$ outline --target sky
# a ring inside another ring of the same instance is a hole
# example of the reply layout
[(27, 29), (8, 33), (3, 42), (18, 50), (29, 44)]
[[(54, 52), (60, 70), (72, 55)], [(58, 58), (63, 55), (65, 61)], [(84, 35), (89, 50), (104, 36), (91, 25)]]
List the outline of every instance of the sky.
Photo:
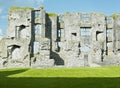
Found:
[(32, 7), (37, 8), (41, 6), (43, 6), (45, 8), (46, 12), (53, 12), (57, 13), (61, 14), (59, 13), (72, 12), (98, 12), (103, 13), (109, 16), (110, 15), (112, 15), (114, 13), (120, 13), (120, 0), (0, 0), (0, 36), (5, 36), (6, 34), (6, 32), (8, 24), (8, 11), (11, 6), (26, 7)]

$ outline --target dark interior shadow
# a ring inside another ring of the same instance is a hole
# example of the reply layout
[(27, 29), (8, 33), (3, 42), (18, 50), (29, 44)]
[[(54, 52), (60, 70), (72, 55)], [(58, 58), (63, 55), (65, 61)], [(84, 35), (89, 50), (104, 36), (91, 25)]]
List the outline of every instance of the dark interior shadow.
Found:
[(60, 55), (55, 52), (51, 51), (51, 56), (52, 54), (51, 58), (55, 60), (55, 65), (64, 65), (64, 60), (59, 56)]
[(52, 36), (51, 38), (52, 32), (51, 33), (52, 27), (52, 25), (51, 27), (52, 23), (47, 13), (46, 15), (46, 19), (45, 19), (47, 26), (46, 24), (45, 31), (45, 37), (51, 40)]
[(8, 71), (0, 72), (0, 88), (120, 88), (120, 77), (97, 77), (83, 78), (67, 77), (26, 77), (12, 78), (6, 77), (13, 74), (15, 74), (26, 71), (27, 70), (17, 70), (15, 71)]

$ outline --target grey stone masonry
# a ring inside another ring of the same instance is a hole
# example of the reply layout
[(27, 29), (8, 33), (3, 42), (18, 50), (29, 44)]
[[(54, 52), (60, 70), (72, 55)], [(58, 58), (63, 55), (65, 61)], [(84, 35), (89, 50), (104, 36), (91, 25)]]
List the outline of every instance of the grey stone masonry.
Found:
[(91, 12), (92, 13), (83, 13), (77, 12), (73, 13), (67, 12), (63, 14), (48, 13), (43, 9), (45, 8), (41, 7), (37, 9), (25, 7), (24, 8), (16, 7), (11, 7), (9, 11), (8, 18), (9, 23), (8, 26), (7, 30), (7, 34), (4, 38), (0, 39), (0, 68), (4, 68), (35, 67), (85, 67), (90, 66), (88, 67), (103, 66), (116, 65), (120, 65), (120, 14), (114, 14), (111, 16), (105, 16), (104, 14)]

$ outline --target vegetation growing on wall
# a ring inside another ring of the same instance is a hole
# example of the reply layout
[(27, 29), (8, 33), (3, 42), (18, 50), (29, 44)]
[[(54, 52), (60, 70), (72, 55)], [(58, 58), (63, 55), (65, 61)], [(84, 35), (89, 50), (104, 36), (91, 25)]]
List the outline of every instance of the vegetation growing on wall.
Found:
[(27, 7), (21, 8), (23, 7), (18, 7), (12, 6), (14, 7), (10, 7), (9, 11), (20, 10), (33, 10), (35, 9), (31, 7)]
[(51, 17), (52, 16), (56, 16), (56, 14), (52, 12), (50, 12), (47, 14)]
[(66, 14), (70, 14), (70, 12), (66, 12)]
[(115, 19), (117, 16), (117, 14), (112, 14), (112, 18)]

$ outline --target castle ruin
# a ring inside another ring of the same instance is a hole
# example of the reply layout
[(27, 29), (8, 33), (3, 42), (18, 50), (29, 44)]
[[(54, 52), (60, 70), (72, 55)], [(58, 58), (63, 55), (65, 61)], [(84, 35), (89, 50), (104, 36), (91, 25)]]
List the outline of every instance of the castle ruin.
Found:
[(37, 8), (39, 9), (27, 8), (11, 7), (9, 11), (9, 14), (8, 18), (9, 22), (7, 30), (7, 34), (6, 37), (2, 38), (0, 41), (0, 68), (4, 68), (5, 67), (9, 68), (20, 67), (55, 67), (59, 66), (66, 67), (82, 67), (91, 66), (89, 67), (96, 66), (103, 66), (116, 65), (120, 65), (120, 14), (115, 14), (111, 16), (105, 16), (104, 14), (98, 13), (71, 13), (67, 12), (64, 14), (46, 13), (43, 7)]

